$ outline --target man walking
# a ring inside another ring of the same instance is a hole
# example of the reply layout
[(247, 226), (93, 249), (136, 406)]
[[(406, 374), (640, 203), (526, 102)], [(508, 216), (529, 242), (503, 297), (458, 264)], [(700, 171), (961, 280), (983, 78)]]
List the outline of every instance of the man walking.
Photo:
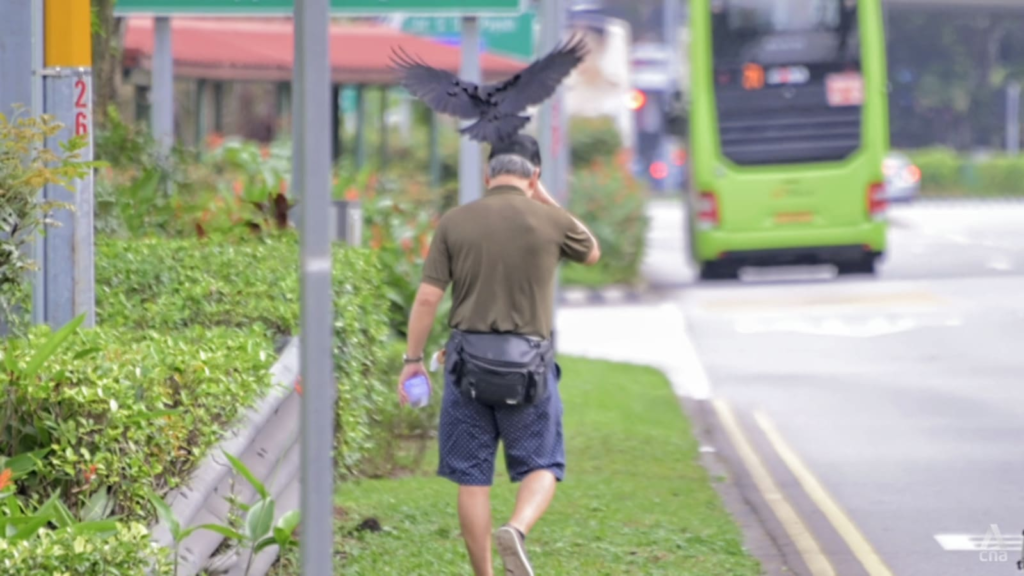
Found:
[(490, 490), (498, 441), (502, 440), (510, 481), (521, 482), (512, 518), (492, 534), (508, 576), (533, 576), (525, 545), (526, 536), (546, 510), (565, 471), (561, 401), (558, 389), (560, 369), (552, 357), (554, 278), (561, 258), (593, 266), (600, 257), (598, 243), (587, 228), (554, 201), (539, 181), (541, 160), (536, 139), (522, 134), (491, 147), (485, 197), (447, 211), (437, 225), (410, 317), (405, 365), (398, 385), (402, 403), (407, 401), (401, 384), (416, 374), (427, 375), (423, 363), (424, 347), (440, 302), (449, 284), (453, 287), (449, 325), (453, 332), (446, 347), (443, 397), (440, 420), (438, 474), (458, 484), (458, 511), (462, 533), (476, 576), (492, 576)]

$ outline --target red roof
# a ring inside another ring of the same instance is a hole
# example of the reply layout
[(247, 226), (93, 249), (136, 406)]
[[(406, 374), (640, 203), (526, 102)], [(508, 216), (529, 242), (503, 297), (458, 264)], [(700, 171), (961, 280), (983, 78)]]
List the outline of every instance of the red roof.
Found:
[[(175, 75), (179, 77), (228, 80), (291, 81), (294, 56), (294, 41), (292, 19), (180, 18), (171, 18)], [(395, 84), (396, 78), (390, 67), (391, 48), (402, 48), (433, 66), (458, 74), (461, 49), (378, 25), (332, 24), (330, 32), (330, 54), (333, 82), (341, 84)], [(153, 45), (153, 18), (133, 17), (126, 21), (124, 57), (126, 67), (150, 68)], [(485, 81), (497, 81), (518, 72), (526, 65), (513, 59), (483, 53), (481, 59), (482, 72)]]

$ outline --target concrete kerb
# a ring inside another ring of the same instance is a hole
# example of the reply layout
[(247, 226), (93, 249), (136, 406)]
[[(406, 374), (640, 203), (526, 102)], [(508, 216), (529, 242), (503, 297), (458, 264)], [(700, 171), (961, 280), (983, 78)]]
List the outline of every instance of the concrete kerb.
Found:
[[(222, 442), (211, 448), (207, 456), (199, 464), (186, 485), (170, 493), (165, 499), (182, 528), (211, 522), (218, 523), (225, 521), (228, 507), (223, 498), (233, 492), (244, 502), (251, 502), (254, 491), (243, 478), (236, 481), (234, 470), (222, 453), (226, 452), (239, 458), (270, 491), (288, 486), (297, 475), (298, 459), (290, 456), (298, 453), (297, 443), (301, 405), (293, 386), (299, 372), (298, 340), (293, 337), (270, 370), (273, 384), (271, 391), (248, 412)], [(198, 530), (180, 544), (178, 576), (194, 576), (203, 568), (223, 540), (222, 536), (212, 531)], [(160, 546), (172, 548), (174, 544), (167, 525), (160, 522), (150, 528), (153, 539)], [(279, 502), (276, 514), (281, 515), (298, 506), (287, 507)], [(279, 469), (275, 479), (274, 470)]]

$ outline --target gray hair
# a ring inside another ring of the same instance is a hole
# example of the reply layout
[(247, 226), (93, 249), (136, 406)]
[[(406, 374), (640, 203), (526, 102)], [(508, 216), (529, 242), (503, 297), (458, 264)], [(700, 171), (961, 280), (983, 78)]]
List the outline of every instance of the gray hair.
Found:
[(509, 175), (521, 178), (528, 179), (532, 177), (536, 168), (531, 162), (521, 156), (510, 154), (502, 154), (495, 157), (489, 161), (489, 177), (492, 178), (503, 175)]

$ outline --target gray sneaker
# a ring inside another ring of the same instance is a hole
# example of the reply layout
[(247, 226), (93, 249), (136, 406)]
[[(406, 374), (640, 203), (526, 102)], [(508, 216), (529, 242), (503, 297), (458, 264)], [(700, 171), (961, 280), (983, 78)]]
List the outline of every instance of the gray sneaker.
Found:
[(495, 532), (495, 541), (505, 569), (506, 576), (535, 576), (526, 552), (523, 535), (512, 526), (504, 525)]

